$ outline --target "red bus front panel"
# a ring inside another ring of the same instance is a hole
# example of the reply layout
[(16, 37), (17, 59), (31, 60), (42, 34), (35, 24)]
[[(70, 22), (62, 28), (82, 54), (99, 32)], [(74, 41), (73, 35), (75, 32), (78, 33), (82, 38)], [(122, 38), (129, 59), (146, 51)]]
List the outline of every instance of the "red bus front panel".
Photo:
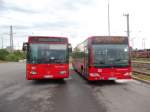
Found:
[(131, 67), (117, 68), (111, 67), (113, 68), (98, 68), (93, 67), (89, 68), (89, 71), (88, 80), (110, 80), (125, 79), (131, 79)]
[(26, 77), (28, 80), (39, 79), (55, 79), (68, 78), (69, 76), (69, 64), (27, 64), (27, 72)]

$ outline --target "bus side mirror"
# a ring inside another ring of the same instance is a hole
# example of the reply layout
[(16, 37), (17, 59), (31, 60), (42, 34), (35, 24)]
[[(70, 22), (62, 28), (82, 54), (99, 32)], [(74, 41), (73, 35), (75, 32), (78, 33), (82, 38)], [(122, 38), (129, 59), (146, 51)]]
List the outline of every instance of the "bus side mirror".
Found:
[(129, 45), (129, 50), (132, 51), (134, 49), (130, 46)]
[(22, 49), (23, 51), (27, 51), (28, 47), (28, 43), (26, 42), (24, 42), (23, 45)]
[(72, 48), (71, 44), (68, 44), (69, 53), (72, 53)]

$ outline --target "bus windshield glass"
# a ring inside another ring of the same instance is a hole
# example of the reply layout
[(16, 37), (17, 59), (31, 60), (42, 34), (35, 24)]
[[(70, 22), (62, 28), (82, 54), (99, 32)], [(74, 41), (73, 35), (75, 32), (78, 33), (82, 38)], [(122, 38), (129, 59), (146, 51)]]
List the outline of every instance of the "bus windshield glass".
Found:
[(36, 63), (40, 64), (39, 63), (43, 64), (48, 63), (66, 63), (68, 61), (67, 58), (67, 45), (65, 44), (30, 44), (28, 54), (28, 59), (27, 57), (28, 63)]
[(102, 44), (102, 45), (95, 44), (94, 46), (93, 44), (94, 60), (94, 66), (103, 67), (124, 67), (129, 66), (129, 50), (128, 45), (125, 44), (123, 45), (108, 44), (106, 45)]

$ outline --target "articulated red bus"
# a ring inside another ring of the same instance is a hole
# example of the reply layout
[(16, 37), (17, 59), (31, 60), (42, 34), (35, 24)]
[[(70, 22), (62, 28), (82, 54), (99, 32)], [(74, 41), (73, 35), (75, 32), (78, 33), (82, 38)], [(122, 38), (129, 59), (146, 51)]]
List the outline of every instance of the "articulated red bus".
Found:
[(27, 51), (27, 56), (26, 73), (26, 77), (28, 80), (39, 79), (59, 79), (68, 78), (69, 76), (69, 48), (70, 44), (68, 44), (68, 39), (64, 37), (55, 37), (37, 36), (30, 36), (27, 43), (24, 43), (23, 49)]
[(94, 36), (90, 37), (82, 43), (77, 46), (74, 50), (72, 55), (73, 59), (72, 64), (75, 70), (76, 70), (86, 78), (89, 80), (108, 80), (127, 79), (131, 79), (131, 65), (130, 52), (128, 39), (127, 37), (115, 36)]

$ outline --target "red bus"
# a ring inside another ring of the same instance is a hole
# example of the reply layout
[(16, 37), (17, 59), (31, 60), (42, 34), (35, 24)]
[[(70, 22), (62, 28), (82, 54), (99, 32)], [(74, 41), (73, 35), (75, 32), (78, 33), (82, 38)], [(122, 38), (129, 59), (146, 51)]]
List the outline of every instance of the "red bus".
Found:
[(69, 52), (70, 44), (68, 44), (68, 39), (64, 37), (55, 37), (37, 36), (29, 36), (28, 41), (27, 43), (24, 43), (23, 48), (23, 50), (26, 50), (27, 54), (26, 72), (26, 76), (27, 80), (42, 79), (59, 79), (68, 78), (69, 76)]
[(131, 79), (131, 65), (130, 52), (128, 39), (127, 37), (117, 36), (93, 36), (91, 37), (90, 37), (86, 40), (77, 46), (74, 50), (72, 54), (73, 59), (72, 64), (75, 70), (76, 70), (87, 79), (91, 81), (98, 80), (108, 80), (127, 79)]

